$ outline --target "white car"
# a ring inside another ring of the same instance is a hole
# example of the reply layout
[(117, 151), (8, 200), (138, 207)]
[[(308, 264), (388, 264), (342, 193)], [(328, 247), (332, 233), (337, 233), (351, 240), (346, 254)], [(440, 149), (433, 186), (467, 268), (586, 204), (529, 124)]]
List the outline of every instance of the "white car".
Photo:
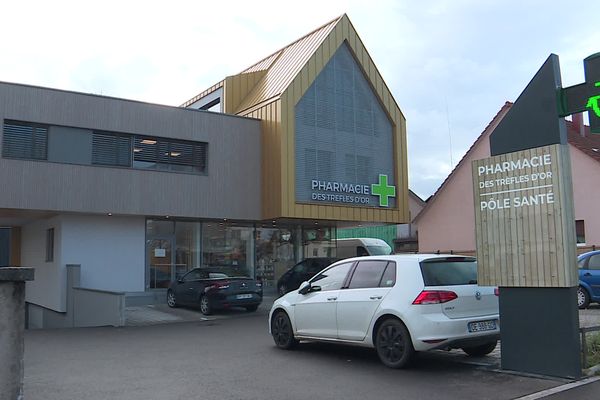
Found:
[(429, 254), (396, 255), (357, 257), (336, 262), (302, 284), (299, 289), (282, 296), (274, 302), (269, 315), (269, 331), (279, 348), (290, 349), (303, 340), (352, 344), (375, 348), (382, 363), (391, 368), (401, 368), (407, 365), (416, 351), (458, 348), (473, 356), (482, 356), (494, 351), (500, 335), (497, 287), (478, 287), (476, 258), (462, 256)]

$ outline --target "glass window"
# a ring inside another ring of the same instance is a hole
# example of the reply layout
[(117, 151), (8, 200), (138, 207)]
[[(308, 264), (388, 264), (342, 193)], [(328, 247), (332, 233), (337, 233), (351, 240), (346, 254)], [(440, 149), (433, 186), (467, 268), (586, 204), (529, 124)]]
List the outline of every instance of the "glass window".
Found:
[(591, 256), (590, 256), (588, 264), (588, 269), (595, 270), (600, 270), (600, 254), (596, 254)]
[(343, 264), (337, 265), (324, 271), (316, 276), (310, 281), (311, 283), (321, 287), (321, 291), (336, 290), (341, 288), (348, 273), (353, 263), (345, 263)]
[(185, 281), (192, 281), (201, 279), (205, 279), (208, 277), (208, 273), (199, 269), (195, 269), (193, 270), (192, 270), (183, 277), (184, 282)]
[(457, 257), (450, 257), (437, 259), (427, 260), (420, 263), (425, 286), (441, 286), (456, 285), (477, 284), (477, 264), (475, 258)]
[(13, 121), (5, 121), (3, 132), (3, 144), (2, 153), (3, 157), (12, 158), (30, 159), (43, 160), (47, 160), (47, 144), (48, 126), (34, 123)]
[(92, 136), (92, 164), (100, 165), (115, 166), (131, 167), (131, 137), (127, 135), (123, 135), (111, 133), (98, 132), (94, 132)]
[(175, 269), (176, 277), (180, 277), (184, 273), (196, 267), (201, 267), (201, 254), (200, 250), (201, 242), (201, 223), (195, 222), (176, 221), (175, 226)]
[(231, 276), (254, 276), (254, 271), (251, 259), (254, 244), (252, 239), (253, 231), (253, 227), (237, 226), (231, 226), (225, 223), (210, 223), (204, 225), (202, 231), (202, 265), (214, 272), (221, 272)]
[(576, 240), (577, 244), (585, 244), (585, 225), (584, 220), (576, 220)]
[[(275, 289), (277, 281), (286, 271), (296, 263), (296, 250), (299, 245), (299, 230), (290, 229), (282, 227), (276, 228), (267, 228), (261, 227), (256, 229), (255, 233), (256, 245), (256, 275), (262, 279), (263, 286), (266, 290)], [(294, 272), (300, 272), (295, 269)]]
[(396, 279), (396, 264), (393, 262), (388, 262), (388, 264), (380, 282), (379, 286), (382, 287), (391, 287), (395, 285)]
[(46, 236), (46, 262), (52, 262), (54, 258), (54, 228), (49, 228), (51, 229), (47, 229)]
[(369, 288), (378, 287), (387, 265), (387, 261), (370, 261), (360, 261), (354, 271), (349, 286), (350, 289), (359, 288)]
[(207, 148), (208, 144), (203, 142), (193, 142), (154, 137), (138, 136), (134, 138), (133, 163), (133, 168), (166, 170), (175, 171), (205, 173), (207, 162)]
[(146, 220), (146, 231), (148, 236), (172, 235), (174, 231), (174, 221), (166, 220)]

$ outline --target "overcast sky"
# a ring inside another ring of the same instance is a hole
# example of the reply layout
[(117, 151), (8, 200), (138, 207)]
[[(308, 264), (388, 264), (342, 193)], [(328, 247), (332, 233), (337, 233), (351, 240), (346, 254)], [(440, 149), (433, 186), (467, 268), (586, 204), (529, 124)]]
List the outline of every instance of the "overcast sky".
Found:
[(229, 75), (235, 74), (298, 38), (346, 12), (407, 119), (409, 175), (409, 187), (424, 199), (431, 196), (505, 102), (515, 100), (551, 52), (560, 57), (563, 87), (584, 82), (582, 59), (600, 50), (600, 1), (483, 0), (419, 1), (400, 0), (296, 1), (151, 1), (110, 0), (96, 1), (2, 1), (0, 31), (0, 80), (118, 97), (176, 106)]

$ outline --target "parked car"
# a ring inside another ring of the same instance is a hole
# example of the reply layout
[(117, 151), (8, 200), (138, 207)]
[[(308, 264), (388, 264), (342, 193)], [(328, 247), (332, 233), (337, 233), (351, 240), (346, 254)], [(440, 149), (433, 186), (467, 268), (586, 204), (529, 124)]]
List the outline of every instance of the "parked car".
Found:
[(584, 253), (578, 256), (579, 280), (579, 284), (577, 293), (578, 309), (584, 309), (588, 307), (591, 302), (600, 303), (600, 250)]
[(344, 343), (374, 348), (383, 364), (392, 368), (401, 368), (408, 365), (415, 352), (437, 349), (460, 348), (471, 356), (487, 355), (495, 349), (500, 334), (497, 290), (493, 287), (481, 287), (477, 285), (477, 268), (475, 258), (450, 255), (407, 254), (403, 255), (370, 256), (340, 260), (301, 285), (299, 290), (290, 292), (275, 301), (269, 314), (269, 330), (277, 347), (289, 350), (302, 340)]
[(361, 256), (376, 255), (388, 255), (392, 253), (392, 249), (383, 239), (369, 238), (343, 238), (335, 240), (336, 246), (336, 254), (339, 259)]
[(298, 263), (286, 271), (279, 279), (277, 283), (277, 290), (279, 295), (281, 296), (293, 290), (298, 289), (301, 283), (308, 280), (326, 267), (338, 260), (337, 258), (321, 257), (315, 258), (308, 258)]
[(256, 311), (262, 301), (262, 285), (252, 278), (245, 276), (231, 276), (219, 270), (213, 270), (202, 268), (194, 268), (177, 280), (172, 282), (167, 292), (167, 304), (171, 307), (176, 307), (180, 305), (199, 305), (202, 313), (206, 315), (212, 314), (214, 310), (233, 307), (244, 307), (248, 312)]

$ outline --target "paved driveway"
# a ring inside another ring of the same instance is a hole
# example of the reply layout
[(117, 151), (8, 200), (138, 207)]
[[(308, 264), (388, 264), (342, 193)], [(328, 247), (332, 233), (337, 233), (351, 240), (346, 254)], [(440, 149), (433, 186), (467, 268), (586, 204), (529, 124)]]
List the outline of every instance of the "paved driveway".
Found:
[(483, 358), (467, 364), (467, 357), (454, 353), (423, 354), (410, 370), (391, 370), (381, 365), (373, 351), (367, 349), (317, 344), (304, 344), (296, 351), (283, 351), (275, 348), (267, 331), (266, 315), (260, 313), (242, 313), (200, 321), (117, 328), (108, 327), (26, 331), (25, 396), (26, 400), (83, 399), (278, 399), (327, 399), (362, 400), (374, 398), (413, 399), (510, 399), (560, 385), (565, 382), (496, 372), (493, 358)]

